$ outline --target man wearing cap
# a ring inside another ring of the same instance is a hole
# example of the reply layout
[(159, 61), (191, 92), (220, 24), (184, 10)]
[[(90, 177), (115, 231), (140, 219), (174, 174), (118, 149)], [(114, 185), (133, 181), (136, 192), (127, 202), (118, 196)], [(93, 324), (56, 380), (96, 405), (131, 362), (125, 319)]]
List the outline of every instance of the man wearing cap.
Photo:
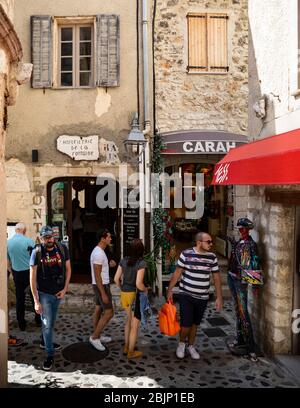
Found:
[(228, 347), (233, 354), (242, 355), (247, 355), (252, 362), (258, 361), (255, 351), (255, 344), (250, 317), (248, 311), (248, 284), (251, 284), (254, 289), (258, 288), (262, 283), (262, 278), (257, 245), (253, 239), (249, 234), (250, 229), (254, 227), (253, 222), (247, 218), (240, 218), (237, 222), (237, 227), (240, 234), (240, 238), (237, 242), (233, 238), (228, 238), (232, 245), (232, 250), (228, 267), (228, 284), (232, 294), (237, 321), (236, 326), (237, 331), (236, 338), (232, 343), (228, 343)]
[(43, 226), (40, 232), (40, 236), (42, 240), (42, 244), (37, 246), (32, 252), (30, 262), (30, 285), (34, 300), (36, 312), (41, 315), (42, 322), (43, 344), (40, 345), (46, 349), (47, 357), (43, 365), (43, 370), (50, 370), (53, 366), (55, 350), (61, 349), (59, 345), (53, 342), (53, 333), (54, 325), (59, 305), (61, 300), (66, 294), (71, 276), (71, 268), (68, 249), (64, 244), (54, 242), (53, 229), (48, 226)]
[[(7, 241), (7, 256), (8, 272), (12, 273), (16, 291), (16, 314), (19, 327), (21, 331), (25, 331), (26, 327), (25, 312), (25, 291), (29, 285), (29, 268), (30, 254), (35, 245), (33, 240), (26, 236), (26, 225), (20, 221), (15, 227), (15, 235)], [(35, 322), (39, 327), (41, 324), (40, 316), (35, 313)], [(33, 299), (30, 291), (30, 295), (33, 303)]]

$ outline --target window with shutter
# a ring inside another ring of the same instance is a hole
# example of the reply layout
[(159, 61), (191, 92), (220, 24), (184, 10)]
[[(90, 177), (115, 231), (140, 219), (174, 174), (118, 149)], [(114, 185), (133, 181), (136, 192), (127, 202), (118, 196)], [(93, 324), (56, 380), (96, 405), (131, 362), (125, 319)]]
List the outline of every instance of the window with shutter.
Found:
[(188, 22), (188, 65), (187, 70), (191, 73), (225, 73), (229, 71), (228, 62), (227, 27), (228, 15), (219, 13), (213, 14), (202, 13), (200, 14), (190, 14), (187, 16)]
[(118, 15), (99, 14), (96, 19), (97, 35), (96, 45), (97, 49), (97, 61), (96, 65), (97, 69), (97, 86), (108, 87), (114, 87), (119, 86), (120, 66), (120, 57), (119, 44), (120, 40), (119, 19)]
[(52, 20), (51, 16), (31, 16), (31, 28), (32, 60), (33, 65), (32, 82), (32, 88), (48, 88), (52, 87)]
[(94, 45), (93, 24), (80, 24), (76, 24), (58, 25), (58, 37), (59, 41), (58, 54), (58, 86), (65, 88), (94, 87), (94, 74), (93, 70), (94, 60), (93, 56), (94, 52)]

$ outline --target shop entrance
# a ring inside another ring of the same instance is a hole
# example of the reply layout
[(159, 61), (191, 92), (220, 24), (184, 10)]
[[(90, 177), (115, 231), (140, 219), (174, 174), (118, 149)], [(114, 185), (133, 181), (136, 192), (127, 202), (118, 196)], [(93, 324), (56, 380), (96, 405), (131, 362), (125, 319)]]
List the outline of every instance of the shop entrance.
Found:
[[(233, 222), (233, 187), (229, 186), (212, 186), (211, 183), (213, 176), (215, 163), (203, 163), (184, 163), (170, 166), (165, 168), (165, 172), (169, 174), (179, 173), (182, 179), (182, 189), (192, 189), (192, 198), (195, 199), (196, 177), (196, 173), (203, 173), (205, 190), (204, 193), (204, 213), (202, 217), (198, 219), (188, 219), (186, 216), (186, 209), (183, 204), (182, 208), (174, 208), (174, 198), (176, 186), (171, 186), (170, 190), (171, 198), (170, 202), (171, 206), (170, 211), (170, 215), (174, 223), (173, 231), (174, 243), (176, 254), (172, 253), (178, 258), (182, 250), (194, 245), (194, 237), (196, 233), (201, 231), (207, 232), (213, 237), (214, 243), (214, 250), (217, 254), (221, 264), (227, 264), (228, 248), (226, 237), (232, 228)], [(184, 179), (183, 174), (192, 173), (192, 185), (184, 185)]]
[[(293, 317), (299, 321), (300, 313), (300, 207), (296, 207), (295, 216), (295, 259), (294, 263), (295, 267), (294, 268), (294, 286), (293, 307), (293, 311), (298, 311), (296, 316)], [(294, 355), (300, 355), (300, 333), (293, 332), (292, 335), (292, 351)]]
[[(75, 178), (60, 178), (52, 180), (48, 183), (47, 189), (48, 209), (48, 224), (54, 227), (56, 238), (67, 244), (69, 248), (72, 267), (72, 282), (90, 282), (90, 256), (91, 252), (97, 243), (96, 234), (99, 228), (106, 228), (112, 233), (112, 244), (107, 250), (108, 257), (118, 262), (120, 255), (120, 241), (119, 237), (120, 225), (119, 208), (106, 208), (102, 209), (97, 206), (96, 198), (99, 191), (103, 186), (96, 185), (96, 177), (77, 177)], [(110, 272), (112, 277), (116, 271), (114, 267)], [(116, 203), (118, 203), (118, 188), (116, 188), (117, 196)]]

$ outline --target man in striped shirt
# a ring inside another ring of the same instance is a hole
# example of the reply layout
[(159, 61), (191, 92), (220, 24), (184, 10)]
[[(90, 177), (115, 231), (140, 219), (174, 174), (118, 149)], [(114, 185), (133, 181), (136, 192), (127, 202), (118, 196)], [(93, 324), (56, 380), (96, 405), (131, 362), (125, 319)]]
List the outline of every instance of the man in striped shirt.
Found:
[(188, 343), (188, 350), (192, 358), (196, 360), (201, 358), (194, 345), (197, 329), (204, 315), (209, 297), (210, 279), (210, 273), (213, 273), (214, 284), (216, 291), (216, 300), (215, 304), (217, 311), (221, 311), (222, 307), (222, 300), (221, 279), (216, 255), (210, 251), (213, 243), (210, 235), (200, 231), (195, 237), (196, 247), (191, 248), (183, 251), (178, 260), (176, 269), (170, 281), (167, 293), (167, 300), (173, 300), (172, 289), (179, 280), (180, 325), (181, 323), (180, 341), (176, 351), (177, 358), (183, 359), (185, 355), (186, 340)]

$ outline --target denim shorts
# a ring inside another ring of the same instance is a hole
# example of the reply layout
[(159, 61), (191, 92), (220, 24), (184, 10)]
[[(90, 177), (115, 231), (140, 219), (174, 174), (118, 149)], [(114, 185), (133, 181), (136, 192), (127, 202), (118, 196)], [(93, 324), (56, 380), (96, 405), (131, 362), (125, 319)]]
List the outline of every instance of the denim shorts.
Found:
[(191, 296), (183, 294), (179, 294), (180, 314), (180, 323), (181, 327), (190, 327), (193, 325), (199, 325), (201, 322), (205, 311), (207, 306), (208, 300), (198, 299), (194, 298)]

